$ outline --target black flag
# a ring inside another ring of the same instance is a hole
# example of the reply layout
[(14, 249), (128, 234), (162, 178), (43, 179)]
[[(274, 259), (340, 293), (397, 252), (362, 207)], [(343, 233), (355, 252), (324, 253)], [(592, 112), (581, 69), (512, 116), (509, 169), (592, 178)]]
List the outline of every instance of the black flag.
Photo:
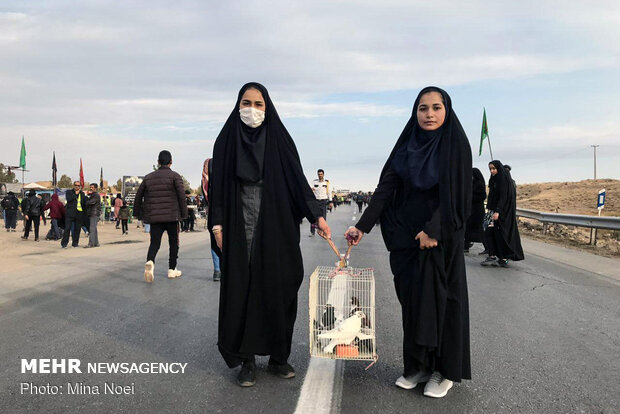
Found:
[(55, 188), (57, 185), (57, 168), (55, 156), (55, 150), (53, 155), (52, 172), (52, 186)]
[(100, 188), (101, 190), (99, 191), (102, 191), (104, 186), (103, 177), (103, 169), (101, 166), (100, 179)]

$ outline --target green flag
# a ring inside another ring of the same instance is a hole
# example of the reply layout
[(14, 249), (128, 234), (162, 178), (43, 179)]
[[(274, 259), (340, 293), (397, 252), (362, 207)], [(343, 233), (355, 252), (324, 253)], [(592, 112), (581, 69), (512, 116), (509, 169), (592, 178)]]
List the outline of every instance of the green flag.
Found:
[(483, 117), (481, 134), (479, 152), (479, 156), (481, 156), (482, 152), (483, 144), (484, 140), (489, 138), (488, 131), (488, 129), (486, 117), (486, 111), (484, 107), (483, 110)]
[(24, 138), (22, 135), (22, 141), (20, 157), (20, 162), (19, 166), (21, 169), (25, 169), (26, 167), (26, 151)]

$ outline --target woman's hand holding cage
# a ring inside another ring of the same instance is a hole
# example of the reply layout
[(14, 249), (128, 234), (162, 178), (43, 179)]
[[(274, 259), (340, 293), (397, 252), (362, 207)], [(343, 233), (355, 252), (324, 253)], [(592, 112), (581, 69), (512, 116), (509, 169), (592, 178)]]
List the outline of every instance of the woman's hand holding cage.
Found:
[(362, 231), (357, 228), (353, 226), (352, 226), (347, 229), (347, 230), (344, 235), (347, 240), (349, 245), (357, 246), (360, 242), (364, 234)]
[(319, 217), (317, 221), (318, 233), (320, 236), (326, 239), (331, 239), (331, 230), (328, 225), (326, 221), (323, 217)]

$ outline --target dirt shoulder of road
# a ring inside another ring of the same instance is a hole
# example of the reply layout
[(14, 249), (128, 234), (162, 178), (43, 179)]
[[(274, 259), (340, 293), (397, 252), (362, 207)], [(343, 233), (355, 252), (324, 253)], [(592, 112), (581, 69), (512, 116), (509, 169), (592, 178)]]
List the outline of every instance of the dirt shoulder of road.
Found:
[[(597, 215), (598, 211), (596, 206), (599, 190), (605, 189), (607, 194), (605, 206), (601, 215), (610, 216), (620, 216), (620, 180), (609, 179), (585, 180), (577, 182), (558, 182), (527, 184), (518, 185), (517, 196), (517, 207), (547, 212), (554, 212), (568, 214)], [(549, 225), (547, 232), (543, 234), (543, 225), (539, 221), (520, 218), (519, 222), (521, 235), (530, 238), (607, 257), (620, 258), (620, 231), (604, 230), (597, 230), (596, 246), (590, 245), (590, 229), (572, 226), (556, 225)]]

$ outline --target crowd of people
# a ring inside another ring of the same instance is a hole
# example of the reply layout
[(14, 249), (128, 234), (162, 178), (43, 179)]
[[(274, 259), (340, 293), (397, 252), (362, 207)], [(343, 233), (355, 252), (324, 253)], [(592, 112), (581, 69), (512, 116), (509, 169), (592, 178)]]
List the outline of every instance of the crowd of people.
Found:
[[(481, 265), (507, 267), (509, 262), (523, 259), (516, 219), (516, 185), (507, 166), (496, 160), (489, 163), (488, 196), (483, 174), (472, 166), (471, 147), (446, 91), (435, 87), (424, 88), (416, 98), (411, 115), (384, 166), (374, 193), (336, 194), (321, 168), (309, 186), (294, 142), (280, 118), (265, 86), (250, 82), (241, 88), (234, 106), (216, 140), (212, 158), (205, 161), (202, 169), (204, 200), (193, 198), (184, 189), (182, 177), (172, 169), (172, 154), (165, 150), (158, 154), (158, 169), (146, 175), (136, 193), (132, 215), (150, 226), (150, 242), (144, 268), (145, 281), (154, 282), (156, 257), (164, 231), (168, 235), (169, 247), (168, 279), (178, 278), (182, 273), (177, 267), (180, 231), (194, 231), (195, 210), (206, 205), (215, 279), (220, 281), (218, 349), (229, 368), (240, 367), (236, 382), (245, 388), (256, 384), (256, 356), (269, 356), (268, 370), (283, 379), (293, 378), (296, 370), (288, 363), (297, 310), (297, 296), (304, 274), (300, 242), (300, 225), (304, 217), (311, 223), (310, 236), (332, 237), (326, 213), (339, 205), (355, 203), (361, 215), (358, 222), (343, 234), (355, 246), (379, 223), (388, 254), (397, 297), (402, 309), (403, 341), (403, 370), (395, 385), (409, 390), (425, 382), (424, 396), (443, 398), (456, 382), (471, 378), (469, 305), (464, 253), (475, 243), (483, 243), (487, 257)], [(21, 205), (26, 221), (25, 240), (33, 224), (37, 241), (39, 216), (49, 209), (56, 238), (62, 236), (62, 247), (67, 246), (70, 231), (61, 232), (59, 222), (64, 219), (64, 229), (73, 229), (73, 246), (77, 248), (81, 226), (90, 225), (89, 247), (99, 246), (96, 228), (102, 210), (96, 183), (86, 195), (77, 181), (67, 194), (65, 207), (55, 198), (43, 206), (32, 191)], [(126, 202), (119, 195), (113, 201), (114, 217), (126, 235), (129, 214)], [(15, 231), (15, 212), (19, 206), (11, 193), (1, 202), (6, 214), (6, 231)]]
[[(62, 192), (55, 191), (47, 201), (43, 198), (44, 194), (35, 190), (28, 190), (21, 201), (14, 192), (9, 191), (0, 203), (6, 232), (16, 232), (19, 218), (23, 223), (23, 232), (21, 239), (25, 241), (30, 240), (33, 233), (35, 243), (39, 242), (44, 236), (44, 240), (60, 241), (61, 248), (67, 248), (71, 240), (71, 247), (79, 247), (81, 233), (89, 238), (84, 248), (100, 247), (98, 228), (98, 224), (107, 222), (116, 223), (116, 229), (121, 230), (121, 235), (128, 235), (133, 206), (126, 201), (119, 192), (115, 195), (101, 192), (97, 183), (91, 183), (85, 193), (79, 181), (74, 181), (72, 189)], [(195, 220), (199, 211), (204, 208), (204, 203), (200, 196), (191, 196), (188, 190), (187, 195), (184, 199), (192, 214), (186, 219), (181, 222), (183, 231), (194, 231)], [(45, 235), (40, 235), (41, 225), (46, 226), (49, 218), (51, 224)], [(65, 202), (61, 201), (59, 194), (64, 197)], [(141, 227), (139, 220), (136, 227)]]

